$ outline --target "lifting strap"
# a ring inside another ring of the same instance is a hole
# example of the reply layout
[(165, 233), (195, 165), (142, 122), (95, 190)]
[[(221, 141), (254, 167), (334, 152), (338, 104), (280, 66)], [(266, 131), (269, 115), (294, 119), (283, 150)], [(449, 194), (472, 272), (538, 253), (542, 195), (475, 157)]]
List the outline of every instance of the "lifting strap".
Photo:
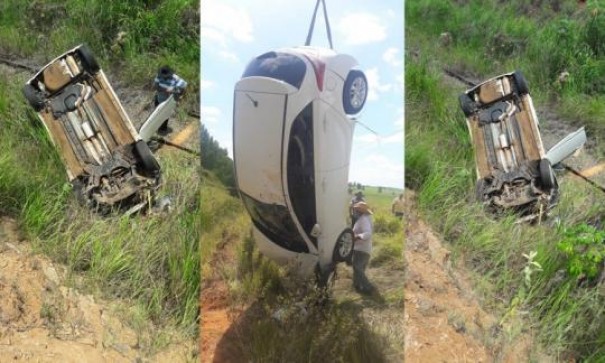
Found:
[(320, 1), (322, 3), (326, 27), (327, 35), (330, 47), (330, 49), (333, 49), (332, 39), (331, 34), (329, 22), (326, 9), (325, 0), (317, 0), (310, 26), (306, 41), (304, 46), (308, 46), (310, 45), (313, 32), (317, 13)]

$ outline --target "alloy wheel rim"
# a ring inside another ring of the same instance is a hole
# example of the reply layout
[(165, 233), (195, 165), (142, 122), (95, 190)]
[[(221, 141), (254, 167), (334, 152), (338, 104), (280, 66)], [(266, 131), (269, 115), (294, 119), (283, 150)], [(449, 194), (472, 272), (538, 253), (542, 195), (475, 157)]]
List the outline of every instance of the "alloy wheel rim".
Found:
[(341, 241), (339, 251), (341, 255), (342, 258), (346, 257), (352, 248), (352, 236), (350, 233), (346, 233), (341, 237)]
[(357, 77), (352, 83), (350, 92), (351, 100), (351, 104), (356, 108), (361, 107), (365, 99), (367, 91), (367, 86), (365, 82), (362, 77)]

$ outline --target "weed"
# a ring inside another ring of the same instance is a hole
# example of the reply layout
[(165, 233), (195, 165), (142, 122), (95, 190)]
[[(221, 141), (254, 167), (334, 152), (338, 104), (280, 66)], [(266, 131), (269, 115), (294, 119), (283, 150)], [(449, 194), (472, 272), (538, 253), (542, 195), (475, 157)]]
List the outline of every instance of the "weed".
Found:
[(581, 224), (564, 231), (562, 240), (558, 242), (557, 247), (567, 258), (567, 270), (570, 275), (577, 278), (582, 277), (592, 278), (596, 277), (600, 270), (602, 262), (605, 257), (605, 231), (599, 230), (592, 226), (585, 224)]

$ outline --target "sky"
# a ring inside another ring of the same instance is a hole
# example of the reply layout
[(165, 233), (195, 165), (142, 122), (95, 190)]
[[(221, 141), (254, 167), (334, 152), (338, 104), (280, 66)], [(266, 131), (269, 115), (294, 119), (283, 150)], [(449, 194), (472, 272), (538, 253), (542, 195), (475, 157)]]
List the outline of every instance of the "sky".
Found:
[[(358, 123), (355, 128), (349, 176), (349, 180), (367, 185), (403, 188), (404, 171), (403, 160), (403, 41), (403, 1), (381, 0), (325, 0), (335, 52), (350, 54), (358, 61), (360, 69), (364, 71), (369, 83), (369, 95), (358, 121), (377, 133), (375, 134)], [(280, 48), (304, 45), (307, 35), (316, 0), (203, 0), (201, 4), (201, 119), (211, 135), (232, 156), (232, 122), (233, 92), (235, 84), (240, 78), (248, 62), (253, 58), (268, 51)], [(311, 46), (329, 47), (323, 12), (319, 6)]]

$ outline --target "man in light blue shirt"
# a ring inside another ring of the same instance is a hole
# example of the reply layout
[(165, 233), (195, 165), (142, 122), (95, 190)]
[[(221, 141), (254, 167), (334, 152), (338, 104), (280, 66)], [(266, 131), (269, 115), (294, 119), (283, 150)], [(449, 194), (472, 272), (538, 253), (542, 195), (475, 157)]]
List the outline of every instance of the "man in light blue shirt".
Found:
[(354, 243), (352, 263), (353, 267), (353, 284), (355, 289), (361, 293), (372, 293), (374, 286), (370, 283), (365, 274), (365, 271), (369, 262), (372, 249), (372, 235), (373, 231), (372, 216), (372, 212), (369, 207), (365, 202), (359, 202), (353, 205), (353, 209), (359, 215), (353, 227), (354, 237)]
[[(183, 93), (187, 85), (187, 82), (173, 72), (173, 71), (168, 65), (160, 67), (157, 75), (154, 80), (156, 92), (154, 103), (156, 108), (161, 103), (168, 99), (170, 95), (174, 95), (175, 100), (178, 100)], [(171, 130), (168, 126), (168, 118), (162, 124), (158, 130), (158, 133), (165, 135), (171, 132)]]

